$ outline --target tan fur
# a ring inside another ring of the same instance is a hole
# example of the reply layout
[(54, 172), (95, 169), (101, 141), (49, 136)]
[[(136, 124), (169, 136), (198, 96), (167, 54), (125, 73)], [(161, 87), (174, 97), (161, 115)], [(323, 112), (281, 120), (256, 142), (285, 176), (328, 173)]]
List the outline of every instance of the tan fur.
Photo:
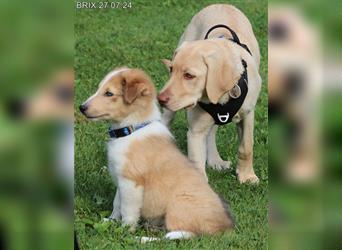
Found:
[(142, 216), (147, 219), (152, 219), (165, 216), (165, 220), (166, 228), (171, 231), (184, 230), (199, 234), (212, 234), (229, 229), (233, 228), (233, 223), (228, 217), (219, 197), (213, 192), (203, 177), (188, 160), (177, 148), (171, 138), (159, 136), (154, 136), (148, 138), (136, 141), (128, 151), (127, 157), (128, 161), (123, 172), (123, 176), (136, 182), (136, 184), (144, 186), (144, 202), (142, 210)]
[(217, 104), (222, 96), (228, 91), (232, 89), (237, 83), (242, 73), (242, 68), (237, 66), (239, 65), (239, 58), (235, 55), (233, 53), (229, 53), (227, 48), (230, 44), (221, 39), (215, 41), (218, 45), (217, 50), (213, 53), (203, 58), (207, 67), (207, 74), (206, 91), (209, 99), (212, 103)]
[[(210, 40), (201, 40), (189, 43), (188, 42), (183, 44), (174, 58), (173, 62), (163, 61), (172, 68), (172, 73), (170, 79), (161, 92), (167, 92), (170, 98), (170, 100), (166, 106), (174, 111), (196, 103), (202, 97), (204, 92), (212, 103), (217, 103), (221, 97), (235, 85), (240, 77), (243, 70), (240, 58), (237, 53), (232, 52), (236, 45), (228, 42), (222, 39), (214, 39)], [(189, 80), (184, 77), (184, 73), (189, 73), (195, 76), (194, 79)]]
[[(158, 97), (159, 101), (169, 110), (163, 114), (164, 123), (168, 125), (173, 116), (173, 112), (188, 107), (187, 113), (189, 128), (187, 135), (188, 139), (188, 152), (190, 160), (196, 163), (196, 167), (205, 175), (205, 166), (206, 162), (215, 169), (229, 169), (229, 162), (223, 161), (219, 155), (216, 147), (214, 121), (211, 116), (197, 105), (198, 101), (224, 104), (228, 102), (232, 91), (243, 71), (242, 59), (247, 62), (248, 85), (248, 93), (242, 106), (232, 120), (237, 125), (239, 133), (239, 159), (237, 168), (238, 178), (241, 183), (250, 182), (256, 184), (259, 180), (253, 169), (253, 144), (254, 110), (261, 88), (261, 79), (259, 73), (260, 54), (258, 44), (253, 32), (252, 27), (247, 18), (242, 12), (233, 6), (222, 4), (215, 4), (205, 8), (194, 16), (181, 37), (172, 61), (163, 60), (165, 65), (172, 68), (169, 81), (165, 84)], [(210, 34), (207, 40), (203, 40), (208, 30), (218, 24), (223, 24), (231, 28), (237, 35), (241, 43), (246, 44), (252, 55), (239, 45), (231, 41), (232, 35), (227, 29), (221, 28), (214, 29)], [(190, 80), (185, 77), (185, 72), (196, 76)], [(222, 36), (228, 39), (217, 38)]]
[[(166, 127), (158, 121), (153, 121), (162, 127), (163, 133), (153, 130), (147, 126), (143, 128), (150, 133), (146, 136), (129, 137), (140, 131), (137, 131), (127, 137), (123, 138), (123, 144), (114, 144), (121, 141), (109, 141), (109, 153), (112, 145), (117, 151), (125, 147), (123, 155), (109, 155), (109, 159), (121, 158), (115, 163), (121, 166), (114, 166), (115, 178), (119, 183), (117, 193), (121, 189), (120, 196), (115, 198), (113, 213), (117, 219), (122, 215), (122, 220), (134, 230), (138, 218), (131, 219), (130, 215), (126, 216), (124, 212), (130, 195), (140, 195), (139, 191), (143, 190), (141, 208), (138, 215), (150, 220), (163, 219), (166, 227), (169, 231), (185, 231), (199, 235), (204, 234), (210, 234), (230, 230), (234, 227), (233, 222), (219, 197), (210, 187), (203, 176), (187, 158), (179, 151)], [(120, 124), (124, 120), (133, 116), (131, 122), (137, 124), (145, 121), (154, 112), (156, 91), (150, 78), (142, 70), (130, 69), (115, 74), (100, 85), (98, 93), (83, 104), (88, 106), (87, 116), (93, 117), (105, 113), (100, 119), (108, 119)], [(116, 96), (110, 97), (104, 95), (106, 91), (111, 91)], [(121, 188), (128, 188), (131, 192), (124, 193)], [(126, 185), (120, 186), (120, 180), (125, 181)], [(140, 199), (142, 196), (133, 196)], [(135, 188), (138, 192), (133, 194)], [(158, 110), (158, 117), (161, 117)], [(133, 187), (129, 186), (133, 182)], [(121, 203), (124, 198), (125, 202)]]
[[(131, 69), (128, 71), (124, 71), (115, 75), (108, 80), (104, 85), (99, 87), (99, 92), (87, 103), (88, 109), (86, 113), (90, 118), (99, 118), (108, 120), (119, 121), (131, 114), (135, 113), (138, 121), (144, 120), (151, 111), (152, 109), (149, 104), (156, 97), (154, 86), (150, 84), (151, 80), (144, 72), (138, 69)], [(111, 97), (105, 96), (106, 91), (110, 91), (115, 95)]]

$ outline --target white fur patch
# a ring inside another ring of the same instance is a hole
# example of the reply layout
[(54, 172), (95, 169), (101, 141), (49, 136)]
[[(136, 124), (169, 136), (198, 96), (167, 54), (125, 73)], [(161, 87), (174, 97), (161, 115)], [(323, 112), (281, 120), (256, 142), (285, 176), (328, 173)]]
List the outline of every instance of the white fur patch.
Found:
[(115, 75), (124, 71), (129, 70), (129, 68), (123, 67), (125, 68), (121, 68), (117, 70), (112, 71), (106, 75), (104, 79), (100, 82), (99, 87), (100, 88), (107, 82)]
[(165, 238), (169, 240), (182, 239), (188, 239), (194, 236), (195, 235), (191, 232), (185, 231), (174, 231), (167, 233), (165, 236)]
[(129, 70), (129, 68), (124, 68), (126, 67), (122, 68), (121, 68), (117, 70), (112, 71), (105, 76), (103, 80), (99, 83), (99, 85), (98, 89), (95, 94), (89, 97), (89, 98), (84, 102), (87, 103), (95, 97), (99, 93), (101, 89), (105, 84), (107, 82), (114, 76), (117, 74), (127, 70)]
[(134, 226), (137, 224), (140, 217), (140, 211), (143, 204), (143, 186), (137, 186), (135, 182), (123, 177), (121, 177), (118, 184), (119, 188), (120, 198), (120, 210), (122, 218), (123, 224), (126, 225)]
[(136, 237), (138, 240), (139, 238), (140, 243), (143, 244), (154, 241), (157, 241), (161, 239), (159, 238), (153, 237), (149, 237), (144, 236), (140, 237)]
[[(195, 235), (194, 233), (186, 231), (173, 231), (168, 233), (163, 237), (163, 239), (171, 240), (182, 239), (188, 239), (194, 237)], [(158, 241), (162, 239), (162, 238), (150, 237), (146, 237), (145, 236), (138, 238), (140, 239), (140, 243), (144, 244), (149, 242)]]

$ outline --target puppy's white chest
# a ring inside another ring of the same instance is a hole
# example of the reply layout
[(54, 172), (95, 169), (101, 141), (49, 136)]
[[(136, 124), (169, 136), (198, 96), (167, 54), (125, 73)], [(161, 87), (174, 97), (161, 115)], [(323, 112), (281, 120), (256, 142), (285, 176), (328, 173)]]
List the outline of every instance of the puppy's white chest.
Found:
[(123, 168), (125, 165), (127, 161), (127, 155), (126, 157), (131, 142), (128, 137), (124, 138), (112, 140), (108, 142), (108, 157), (109, 169), (114, 178), (116, 178), (121, 175)]

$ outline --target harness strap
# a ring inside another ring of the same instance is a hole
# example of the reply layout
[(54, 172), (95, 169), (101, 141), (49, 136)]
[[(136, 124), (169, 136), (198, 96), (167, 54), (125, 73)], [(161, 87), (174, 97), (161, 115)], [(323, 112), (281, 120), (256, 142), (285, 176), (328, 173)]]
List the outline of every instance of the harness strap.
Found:
[[(236, 86), (241, 89), (241, 94), (236, 98), (230, 98), (227, 103), (223, 104), (218, 104), (198, 102), (199, 106), (209, 114), (214, 120), (216, 125), (223, 125), (231, 122), (233, 118), (237, 113), (242, 106), (248, 92), (248, 85), (247, 64), (242, 58), (242, 63), (244, 67), (244, 70)], [(218, 24), (210, 28), (207, 32), (204, 39), (208, 39), (210, 32), (217, 28), (224, 28), (230, 31), (232, 36), (229, 40), (234, 42), (245, 49), (251, 56), (252, 54), (247, 45), (241, 43), (236, 33), (232, 29), (227, 26), (222, 24)]]
[(232, 29), (227, 26), (222, 24), (218, 24), (210, 28), (207, 32), (204, 38), (206, 40), (211, 32), (212, 31), (217, 28), (224, 28), (230, 31), (232, 38), (228, 39), (236, 43), (240, 46), (244, 48), (251, 56), (252, 54), (247, 45), (246, 44), (242, 44), (239, 39), (237, 35)]
[(199, 106), (209, 114), (211, 115), (217, 125), (223, 125), (231, 122), (233, 118), (239, 110), (241, 107), (243, 103), (248, 92), (248, 86), (247, 63), (243, 60), (242, 59), (242, 63), (244, 67), (244, 71), (241, 76), (239, 80), (237, 85), (241, 90), (241, 95), (237, 98), (230, 98), (228, 102), (224, 104), (218, 104), (198, 102)]

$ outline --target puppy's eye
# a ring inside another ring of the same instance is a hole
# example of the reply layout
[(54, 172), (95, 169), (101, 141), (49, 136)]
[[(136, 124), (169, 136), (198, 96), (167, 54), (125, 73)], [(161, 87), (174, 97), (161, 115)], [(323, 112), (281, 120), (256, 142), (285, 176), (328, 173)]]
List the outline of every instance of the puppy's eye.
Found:
[(108, 97), (114, 96), (113, 95), (113, 93), (109, 91), (106, 91), (104, 95)]
[(195, 78), (195, 76), (190, 74), (191, 73), (184, 73), (183, 77), (187, 80), (191, 80), (191, 79)]
[(170, 68), (169, 66), (169, 72), (172, 73), (173, 69), (172, 65)]

